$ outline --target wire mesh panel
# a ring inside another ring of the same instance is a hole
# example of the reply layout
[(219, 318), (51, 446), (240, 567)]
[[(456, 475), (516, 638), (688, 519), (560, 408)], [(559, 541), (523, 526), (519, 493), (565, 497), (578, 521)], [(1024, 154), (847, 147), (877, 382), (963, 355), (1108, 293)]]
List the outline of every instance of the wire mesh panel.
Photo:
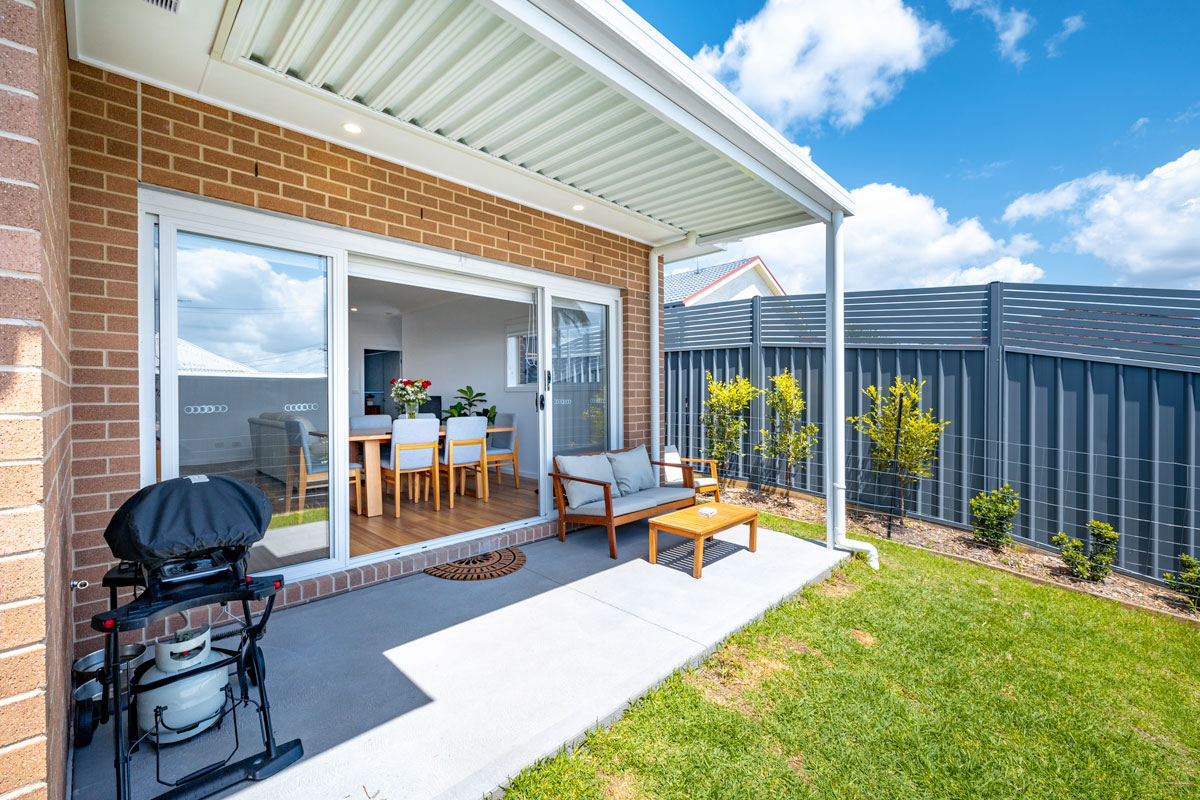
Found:
[[(889, 385), (897, 378), (922, 380), (921, 407), (950, 423), (941, 437), (931, 473), (906, 493), (905, 506), (916, 517), (963, 526), (971, 525), (970, 497), (1008, 482), (1022, 496), (1013, 538), (1047, 547), (1058, 530), (1081, 538), (1090, 519), (1111, 523), (1122, 535), (1116, 568), (1122, 572), (1157, 580), (1163, 571), (1177, 569), (1180, 552), (1199, 555), (1197, 451), (1200, 447), (1200, 292), (995, 284), (978, 287), (847, 293), (846, 416), (863, 414), (870, 407), (863, 388)], [(702, 457), (708, 446), (700, 421), (709, 370), (719, 381), (743, 375), (761, 389), (785, 369), (795, 375), (807, 402), (802, 422), (821, 427), (813, 457), (790, 472), (753, 449), (770, 421), (761, 401), (747, 410), (743, 454), (726, 469), (729, 477), (823, 494), (825, 480), (823, 463), (824, 297), (807, 294), (666, 311), (666, 441), (686, 456)], [(886, 510), (898, 503), (896, 480), (872, 454), (872, 443), (847, 424), (847, 498), (853, 504)]]

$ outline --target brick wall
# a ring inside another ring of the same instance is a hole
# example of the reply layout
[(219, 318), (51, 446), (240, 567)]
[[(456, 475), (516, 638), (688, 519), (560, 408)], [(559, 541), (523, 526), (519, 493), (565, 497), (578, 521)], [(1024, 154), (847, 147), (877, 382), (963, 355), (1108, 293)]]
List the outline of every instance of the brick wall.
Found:
[[(81, 64), (71, 63), (69, 106), (70, 122), (71, 348), (73, 413), (74, 575), (94, 583), (76, 596), (76, 649), (82, 651), (97, 646), (86, 620), (108, 603), (98, 581), (110, 560), (101, 533), (112, 513), (139, 485), (137, 426), (137, 184), (144, 183), (612, 285), (623, 289), (626, 443), (648, 442), (648, 247), (638, 243), (330, 143)], [(395, 577), (467, 553), (456, 548), (330, 576), (288, 589), (287, 602), (299, 602), (357, 584)], [(505, 544), (541, 537), (549, 531), (532, 530), (509, 535)]]
[(72, 630), (66, 584), (68, 576), (70, 406), (68, 401), (66, 94), (65, 22), (63, 4), (0, 0), (0, 197), (0, 795), (26, 798), (63, 796), (65, 777), (70, 646)]

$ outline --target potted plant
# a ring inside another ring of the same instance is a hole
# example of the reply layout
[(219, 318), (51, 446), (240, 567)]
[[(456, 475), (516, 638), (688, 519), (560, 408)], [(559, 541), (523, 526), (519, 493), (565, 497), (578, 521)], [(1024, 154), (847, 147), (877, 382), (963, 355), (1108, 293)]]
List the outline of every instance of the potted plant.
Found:
[(431, 381), (419, 379), (392, 379), (391, 384), (391, 395), (396, 402), (405, 409), (408, 418), (412, 419), (416, 417), (421, 404), (428, 401), (428, 389), (431, 385)]

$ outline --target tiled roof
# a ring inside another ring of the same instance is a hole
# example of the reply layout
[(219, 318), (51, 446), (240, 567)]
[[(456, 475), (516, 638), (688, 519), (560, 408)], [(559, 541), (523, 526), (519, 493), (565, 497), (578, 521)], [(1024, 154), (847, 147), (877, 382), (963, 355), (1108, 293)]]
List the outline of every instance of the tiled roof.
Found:
[(679, 303), (755, 259), (751, 257), (739, 261), (692, 270), (683, 271), (665, 276), (663, 299), (664, 304)]

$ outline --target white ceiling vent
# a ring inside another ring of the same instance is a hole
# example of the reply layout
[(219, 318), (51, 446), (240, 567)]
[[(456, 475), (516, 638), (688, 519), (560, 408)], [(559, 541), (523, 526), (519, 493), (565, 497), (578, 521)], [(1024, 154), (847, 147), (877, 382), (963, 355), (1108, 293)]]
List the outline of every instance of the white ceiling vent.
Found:
[(146, 3), (157, 8), (177, 14), (179, 11), (179, 7), (182, 0), (145, 0)]

